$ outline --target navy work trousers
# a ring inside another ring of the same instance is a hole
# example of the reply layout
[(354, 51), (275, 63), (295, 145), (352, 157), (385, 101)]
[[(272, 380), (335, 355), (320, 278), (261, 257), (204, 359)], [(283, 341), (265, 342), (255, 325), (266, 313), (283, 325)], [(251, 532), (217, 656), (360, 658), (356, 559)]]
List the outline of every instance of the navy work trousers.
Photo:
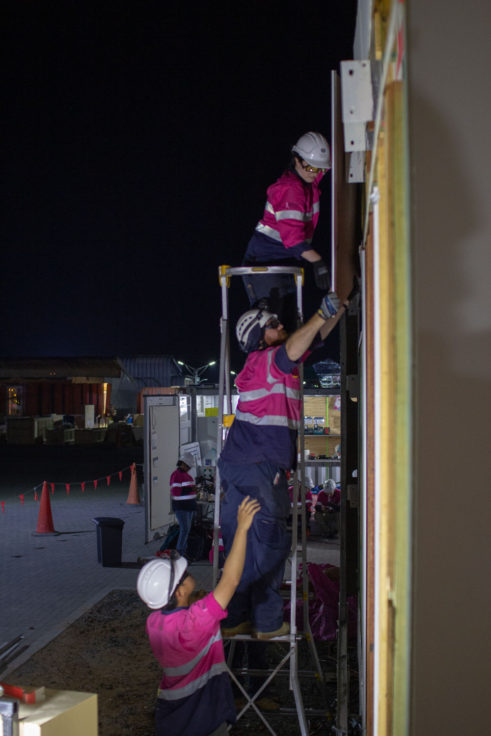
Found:
[(229, 628), (245, 621), (251, 621), (256, 631), (267, 632), (278, 630), (283, 622), (283, 601), (279, 592), (283, 577), (286, 559), (291, 548), (291, 538), (287, 528), (287, 521), (290, 511), (290, 503), (285, 472), (274, 463), (265, 462), (248, 464), (230, 463), (219, 459), (219, 470), (223, 489), (225, 493), (221, 508), (221, 528), (226, 554), (230, 551), (237, 526), (237, 508), (246, 496), (257, 499), (261, 505), (261, 509), (254, 518), (252, 526), (248, 533), (245, 565), (240, 583), (228, 607), (228, 617), (224, 624)]
[(176, 549), (182, 557), (186, 554), (188, 538), (192, 525), (194, 515), (194, 511), (190, 510), (175, 510), (175, 514), (179, 527), (179, 536), (177, 542)]
[[(267, 299), (273, 312), (276, 313), (288, 332), (293, 332), (298, 327), (298, 317), (296, 301), (296, 290), (293, 276), (286, 274), (266, 274), (246, 275), (242, 277), (251, 307), (262, 298)], [(275, 265), (286, 265), (277, 262)], [(259, 266), (268, 264), (255, 264)]]

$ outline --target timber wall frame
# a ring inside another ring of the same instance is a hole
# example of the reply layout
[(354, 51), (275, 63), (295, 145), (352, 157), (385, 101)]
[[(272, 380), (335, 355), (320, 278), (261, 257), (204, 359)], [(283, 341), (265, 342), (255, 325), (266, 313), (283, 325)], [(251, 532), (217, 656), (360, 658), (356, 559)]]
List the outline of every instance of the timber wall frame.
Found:
[(362, 209), (363, 235), (359, 258), (362, 264), (362, 471), (361, 476), (364, 628), (364, 732), (373, 736), (480, 733), (489, 730), (488, 698), (484, 695), (489, 679), (489, 612), (491, 608), (489, 578), (489, 480), (491, 473), (489, 448), (491, 308), (489, 243), (491, 239), (489, 116), (491, 112), (489, 89), (491, 5), (480, 0), (471, 0), (464, 6), (439, 0), (360, 0), (354, 56), (371, 62), (375, 109), (366, 159)]
[(409, 671), (409, 629), (411, 554), (411, 498), (412, 476), (411, 447), (411, 374), (410, 267), (409, 248), (407, 118), (404, 42), (405, 30), (404, 4), (400, 2), (382, 2), (375, 5), (371, 21), (370, 58), (374, 90), (374, 121), (371, 127), (372, 144), (365, 161), (365, 181), (362, 205), (363, 235), (361, 244), (363, 325), (361, 346), (362, 384), (361, 516), (363, 653), (360, 678), (363, 683), (361, 709), (366, 733), (372, 736), (408, 733)]

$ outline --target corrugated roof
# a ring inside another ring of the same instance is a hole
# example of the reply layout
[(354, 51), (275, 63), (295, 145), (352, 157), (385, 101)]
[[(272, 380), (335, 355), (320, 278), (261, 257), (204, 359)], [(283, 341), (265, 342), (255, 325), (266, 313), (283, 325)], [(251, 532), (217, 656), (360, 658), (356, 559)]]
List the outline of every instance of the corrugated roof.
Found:
[(141, 387), (162, 386), (169, 386), (175, 384), (176, 376), (181, 375), (181, 371), (175, 360), (172, 356), (160, 355), (141, 356), (127, 357), (119, 358), (119, 362), (126, 374)]

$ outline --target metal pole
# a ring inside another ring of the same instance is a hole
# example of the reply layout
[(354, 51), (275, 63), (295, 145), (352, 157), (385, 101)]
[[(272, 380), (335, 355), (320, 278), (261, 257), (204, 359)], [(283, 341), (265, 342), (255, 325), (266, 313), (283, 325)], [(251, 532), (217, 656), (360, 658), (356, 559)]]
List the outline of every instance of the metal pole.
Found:
[[(224, 372), (228, 363), (227, 349), (228, 345), (228, 311), (227, 296), (228, 280), (224, 272), (225, 267), (220, 267), (219, 272), (219, 279), (221, 291), (222, 315), (220, 321), (220, 330), (221, 334), (220, 349), (219, 378), (219, 401), (217, 423), (217, 464), (221, 452), (223, 440), (223, 416), (225, 381), (225, 376)], [(216, 586), (218, 578), (219, 556), (220, 499), (220, 495), (221, 489), (218, 463), (215, 469), (215, 493), (214, 516), (213, 551), (213, 587)]]
[(367, 495), (367, 452), (368, 430), (367, 405), (367, 344), (366, 340), (367, 332), (365, 281), (366, 270), (365, 249), (360, 247), (361, 282), (362, 336), (361, 352), (361, 389), (360, 393), (361, 413), (361, 476), (359, 480), (360, 484), (361, 504), (361, 584), (359, 607), (361, 621), (359, 669), (359, 700), (362, 728), (367, 729), (367, 647), (368, 639), (367, 616), (367, 568), (368, 564), (367, 555), (368, 540), (367, 527), (368, 512)]
[(347, 623), (347, 500), (347, 489), (348, 483), (346, 438), (347, 440), (347, 409), (348, 393), (346, 371), (347, 340), (346, 317), (341, 320), (341, 354), (345, 358), (342, 362), (341, 379), (342, 422), (341, 439), (341, 476), (340, 527), (339, 531), (340, 543), (340, 568), (339, 591), (338, 621), (337, 662), (337, 691), (336, 734), (348, 734), (348, 714), (349, 692), (348, 664)]

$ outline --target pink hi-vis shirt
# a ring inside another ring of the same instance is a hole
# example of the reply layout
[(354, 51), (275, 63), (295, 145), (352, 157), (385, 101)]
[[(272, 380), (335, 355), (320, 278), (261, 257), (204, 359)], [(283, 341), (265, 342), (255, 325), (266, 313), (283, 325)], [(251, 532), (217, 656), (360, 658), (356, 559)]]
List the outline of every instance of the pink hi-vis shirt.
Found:
[[(296, 457), (296, 441), (301, 412), (301, 396), (298, 364), (289, 360), (284, 344), (259, 351), (255, 351), (249, 354), (243, 369), (235, 380), (240, 395), (234, 419), (220, 457), (225, 461), (235, 463), (249, 463), (272, 462), (285, 469), (294, 468)], [(307, 357), (307, 352), (300, 361)]]
[(270, 347), (262, 351), (254, 351), (248, 355), (244, 368), (238, 375), (235, 381), (240, 395), (235, 417), (240, 421), (263, 427), (268, 426), (285, 427), (297, 431), (299, 427), (301, 407), (301, 397), (298, 367), (294, 365), (290, 373), (286, 373), (277, 366), (275, 356), (281, 347)]
[(256, 226), (256, 232), (263, 234), (283, 245), (287, 250), (302, 243), (310, 246), (319, 217), (320, 207), (320, 191), (319, 184), (324, 174), (320, 172), (312, 184), (305, 183), (296, 173), (288, 170), (273, 184), (267, 190), (267, 199), (263, 216)]
[(214, 597), (213, 593), (209, 593), (206, 597), (194, 603), (188, 608), (181, 608), (168, 612), (157, 611), (150, 614), (147, 620), (146, 627), (153, 653), (163, 668), (163, 674), (158, 695), (161, 700), (172, 701), (189, 697), (208, 685), (213, 678), (227, 671), (220, 628), (220, 621), (227, 616), (227, 612), (223, 610)]
[(191, 500), (196, 498), (197, 494), (195, 488), (195, 481), (191, 475), (178, 468), (172, 474), (170, 478), (170, 487), (172, 499), (175, 501)]

